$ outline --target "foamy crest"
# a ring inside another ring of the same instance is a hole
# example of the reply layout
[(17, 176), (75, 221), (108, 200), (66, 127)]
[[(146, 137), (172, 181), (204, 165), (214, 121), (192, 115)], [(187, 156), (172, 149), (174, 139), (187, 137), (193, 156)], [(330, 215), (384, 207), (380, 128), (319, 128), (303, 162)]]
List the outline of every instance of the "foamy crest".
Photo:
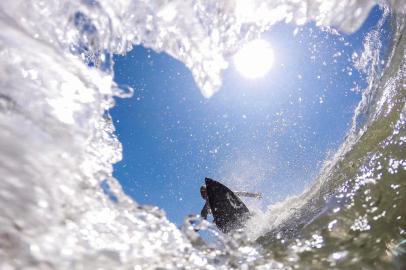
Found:
[[(0, 269), (118, 269), (153, 269), (157, 268), (224, 269), (257, 265), (274, 268), (284, 266), (271, 259), (264, 261), (250, 244), (241, 240), (223, 239), (224, 248), (212, 249), (199, 244), (193, 229), (186, 226), (184, 233), (170, 223), (159, 209), (137, 205), (123, 193), (116, 179), (112, 178), (112, 164), (121, 159), (121, 146), (114, 134), (114, 128), (106, 111), (114, 105), (113, 96), (129, 95), (114, 84), (112, 72), (112, 53), (124, 54), (137, 44), (168, 53), (191, 69), (196, 82), (205, 98), (212, 96), (221, 86), (221, 73), (227, 66), (227, 60), (243, 42), (260, 34), (279, 21), (292, 22), (301, 25), (312, 19), (319, 25), (336, 26), (345, 31), (354, 32), (365, 19), (375, 1), (272, 1), (268, 2), (248, 1), (97, 1), (93, 0), (73, 1), (34, 1), (14, 0), (0, 2), (0, 168), (1, 179), (0, 185)], [(392, 0), (392, 5), (401, 11), (405, 10), (403, 2)]]

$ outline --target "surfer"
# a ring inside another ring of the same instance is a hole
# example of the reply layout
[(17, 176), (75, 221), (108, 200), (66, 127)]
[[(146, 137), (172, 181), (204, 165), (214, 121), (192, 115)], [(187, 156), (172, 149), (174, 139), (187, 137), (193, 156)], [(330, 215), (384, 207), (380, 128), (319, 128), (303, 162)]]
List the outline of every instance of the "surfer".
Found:
[(201, 217), (205, 219), (207, 219), (208, 214), (211, 214), (211, 211), (209, 203), (207, 196), (207, 190), (205, 185), (202, 185), (200, 188), (200, 192), (201, 196), (205, 201), (205, 203), (201, 211)]
[[(206, 185), (202, 185), (200, 188), (200, 192), (201, 196), (205, 201), (205, 203), (201, 211), (201, 216), (202, 218), (207, 219), (207, 216), (212, 213), (210, 205), (207, 194), (207, 190)], [(248, 197), (260, 199), (262, 198), (262, 195), (260, 193), (242, 192), (232, 192), (236, 195), (242, 197)]]

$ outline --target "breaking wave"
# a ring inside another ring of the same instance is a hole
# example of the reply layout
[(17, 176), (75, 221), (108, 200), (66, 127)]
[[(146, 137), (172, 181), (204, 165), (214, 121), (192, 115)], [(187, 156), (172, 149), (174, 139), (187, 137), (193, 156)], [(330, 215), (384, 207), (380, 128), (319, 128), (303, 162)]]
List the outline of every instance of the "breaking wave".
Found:
[[(220, 88), (222, 71), (228, 66), (226, 59), (243, 43), (258, 36), (278, 22), (285, 22), (301, 25), (313, 20), (318, 26), (333, 26), (345, 32), (355, 32), (365, 20), (376, 1), (296, 1), (290, 0), (268, 1), (106, 1), (87, 0), (77, 1), (27, 1), (15, 0), (0, 2), (0, 173), (2, 177), (0, 184), (0, 269), (150, 269), (159, 268), (206, 269), (255, 268), (262, 269), (302, 269), (348, 268), (371, 269), (405, 267), (406, 201), (406, 132), (405, 81), (406, 67), (405, 5), (403, 0), (381, 3), (385, 20), (389, 21), (393, 30), (388, 57), (380, 58), (380, 23), (365, 37), (363, 54), (354, 58), (355, 67), (364, 72), (369, 81), (354, 115), (352, 127), (345, 141), (332, 158), (326, 161), (314, 185), (301, 195), (269, 208), (259, 239), (253, 243), (245, 233), (229, 237), (217, 235), (218, 243), (212, 247), (204, 244), (187, 221), (181, 230), (168, 221), (160, 209), (139, 205), (124, 194), (116, 179), (112, 177), (112, 165), (121, 159), (121, 145), (114, 133), (114, 127), (107, 111), (114, 106), (113, 96), (128, 97), (132, 90), (117, 86), (113, 80), (113, 54), (124, 54), (139, 44), (166, 53), (183, 62), (191, 71), (203, 95), (208, 98)], [(197, 225), (216, 234), (208, 223)]]

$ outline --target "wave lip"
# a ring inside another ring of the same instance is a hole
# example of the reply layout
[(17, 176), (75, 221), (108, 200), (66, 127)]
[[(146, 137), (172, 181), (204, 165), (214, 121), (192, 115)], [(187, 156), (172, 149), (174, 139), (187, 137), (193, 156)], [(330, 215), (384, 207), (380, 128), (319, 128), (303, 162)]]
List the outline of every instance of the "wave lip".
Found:
[[(223, 248), (215, 249), (198, 247), (189, 234), (182, 232), (169, 222), (161, 211), (153, 207), (139, 206), (125, 195), (112, 175), (112, 164), (121, 159), (121, 146), (114, 134), (114, 127), (105, 111), (114, 106), (113, 96), (122, 94), (113, 81), (111, 57), (113, 53), (125, 53), (138, 44), (170, 54), (191, 69), (197, 84), (206, 98), (212, 96), (221, 86), (221, 73), (227, 66), (227, 60), (239, 46), (282, 20), (301, 25), (312, 19), (319, 25), (334, 25), (345, 31), (354, 32), (365, 19), (375, 1), (302, 1), (255, 2), (246, 8), (243, 1), (113, 1), (58, 1), (44, 2), (15, 0), (0, 2), (0, 123), (1, 127), (0, 138), (0, 205), (4, 206), (0, 214), (0, 268), (16, 269), (33, 267), (38, 269), (105, 268), (187, 268), (202, 269), (258, 266), (280, 268), (298, 262), (286, 260), (280, 263), (275, 259), (258, 257), (258, 250), (248, 243), (225, 239)], [(396, 45), (400, 52), (394, 54), (380, 85), (386, 94), (385, 104), (387, 121), (378, 114), (368, 127), (363, 136), (367, 142), (382, 124), (385, 128), (396, 122), (396, 128), (386, 140), (353, 144), (349, 147), (356, 158), (358, 148), (391, 145), (401, 151), (388, 148), (377, 160), (391, 157), (389, 163), (393, 177), (380, 182), (387, 183), (403, 176), (404, 107), (401, 109), (404, 86), (404, 41)], [(333, 241), (317, 234), (307, 246), (312, 247)], [(99, 186), (106, 181), (117, 200), (110, 200)], [(305, 240), (290, 247), (292, 258), (297, 258)], [(392, 0), (391, 5), (405, 13), (403, 1)], [(333, 224), (321, 221), (324, 216), (309, 225), (307, 233), (314, 233), (311, 224)], [(405, 186), (394, 182), (391, 188), (397, 192)], [(346, 254), (336, 251), (331, 258), (343, 258)], [(318, 182), (322, 190), (336, 189)], [(259, 11), (261, 16), (255, 18), (248, 16)], [(370, 156), (362, 153), (361, 158), (366, 162)], [(363, 175), (361, 171), (354, 181), (359, 182)], [(368, 108), (376, 107), (376, 103), (367, 103)], [(361, 169), (367, 162), (354, 166)], [(390, 239), (396, 246), (397, 236)], [(334, 161), (331, 169), (341, 163)], [(405, 198), (396, 196), (399, 203)], [(246, 16), (240, 13), (250, 9)], [(343, 172), (332, 172), (335, 176)]]

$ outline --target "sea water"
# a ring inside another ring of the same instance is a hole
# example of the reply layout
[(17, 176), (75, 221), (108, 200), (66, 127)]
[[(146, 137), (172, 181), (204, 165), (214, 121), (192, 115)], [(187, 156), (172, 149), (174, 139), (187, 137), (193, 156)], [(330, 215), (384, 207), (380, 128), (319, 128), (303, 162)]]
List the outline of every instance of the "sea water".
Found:
[[(218, 243), (211, 247), (203, 243), (188, 222), (180, 229), (170, 222), (159, 208), (139, 205), (124, 194), (117, 180), (112, 177), (112, 165), (121, 159), (122, 149), (107, 111), (114, 106), (114, 97), (129, 97), (132, 90), (117, 86), (113, 80), (113, 54), (124, 54), (139, 44), (159, 52), (165, 52), (184, 63), (191, 71), (202, 94), (208, 98), (218, 91), (222, 82), (221, 74), (228, 66), (226, 59), (235, 52), (239, 45), (259, 35), (280, 21), (300, 25), (313, 21), (320, 27), (332, 27), (348, 33), (356, 31), (365, 20), (376, 1), (296, 1), (292, 0), (264, 1), (140, 1), (136, 0), (30, 1), (13, 0), (0, 2), (0, 176), (0, 269), (228, 269), (232, 268), (249, 269), (401, 269), (405, 268), (406, 200), (406, 133), (405, 129), (406, 117), (406, 50), (405, 19), (406, 5), (403, 0), (379, 2), (384, 14), (380, 23), (365, 36), (363, 54), (354, 58), (354, 67), (365, 73), (368, 83), (353, 117), (353, 123), (342, 146), (326, 161), (313, 185), (301, 195), (268, 207), (267, 216), (260, 221), (252, 219), (247, 232), (230, 237), (216, 234), (211, 225), (204, 223), (196, 225), (216, 235)], [(393, 33), (386, 58), (379, 54), (383, 21), (389, 21)], [(250, 234), (249, 227), (261, 224), (258, 235)]]

